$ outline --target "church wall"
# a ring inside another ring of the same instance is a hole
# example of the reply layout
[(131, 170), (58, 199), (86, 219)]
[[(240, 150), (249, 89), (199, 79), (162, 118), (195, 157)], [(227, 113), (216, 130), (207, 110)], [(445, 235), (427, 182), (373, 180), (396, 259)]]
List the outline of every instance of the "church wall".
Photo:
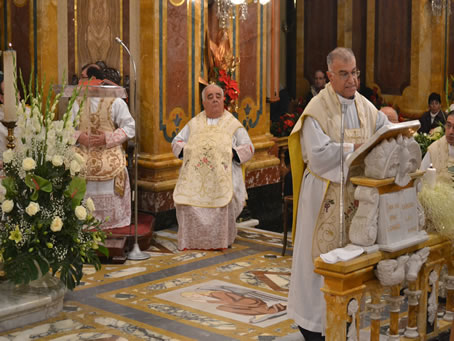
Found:
[[(378, 92), (388, 104), (397, 106), (404, 115), (410, 118), (418, 118), (427, 108), (427, 98), (432, 91), (442, 94), (443, 107), (446, 107), (445, 87), (447, 75), (454, 74), (454, 31), (451, 14), (446, 21), (445, 10), (440, 17), (433, 14), (429, 1), (357, 0), (333, 1), (321, 1), (297, 0), (297, 82), (296, 86), (297, 97), (304, 96), (309, 89), (309, 80), (314, 70), (322, 67), (326, 70), (326, 54), (336, 46), (343, 46), (352, 48), (357, 58), (357, 65), (361, 72), (361, 83), (372, 89), (376, 88)], [(332, 32), (338, 31), (334, 40), (326, 31)], [(452, 10), (454, 14), (454, 3), (450, 0)]]

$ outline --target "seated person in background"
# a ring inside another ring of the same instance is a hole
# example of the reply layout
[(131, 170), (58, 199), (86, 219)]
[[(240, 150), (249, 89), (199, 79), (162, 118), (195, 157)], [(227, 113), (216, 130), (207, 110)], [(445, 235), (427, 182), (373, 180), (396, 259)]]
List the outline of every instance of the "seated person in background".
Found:
[(320, 70), (316, 70), (314, 74), (314, 78), (313, 85), (311, 85), (310, 90), (306, 98), (306, 105), (308, 104), (311, 99), (317, 95), (320, 91), (321, 90), (325, 88), (326, 80), (325, 74), (324, 72)]
[(385, 106), (380, 109), (387, 117), (390, 123), (399, 123), (398, 116), (398, 115), (395, 109), (390, 106)]
[(445, 113), (441, 109), (441, 98), (439, 94), (435, 93), (431, 93), (428, 99), (429, 111), (425, 112), (419, 119), (421, 126), (417, 133), (428, 133), (434, 128), (438, 127), (440, 124), (443, 125), (446, 123), (446, 117)]
[(454, 164), (454, 111), (450, 111), (446, 119), (445, 130), (445, 135), (441, 138), (430, 145), (427, 152), (424, 157), (420, 169), (425, 170), (430, 167), (431, 163), (436, 170), (437, 174), (437, 179), (451, 181), (451, 175), (448, 171), (448, 167), (453, 166)]
[[(86, 198), (91, 197), (95, 204), (94, 216), (101, 220), (109, 218), (107, 222), (103, 224), (101, 228), (118, 228), (130, 225), (131, 211), (130, 185), (122, 143), (135, 136), (135, 122), (129, 111), (127, 104), (121, 98), (97, 97), (88, 97), (85, 102), (81, 113), (78, 133), (79, 153), (86, 159), (86, 168), (80, 173), (87, 180), (86, 191)], [(94, 67), (89, 67), (86, 74), (91, 77), (96, 77), (97, 72), (102, 72)], [(76, 100), (72, 109), (74, 115), (78, 112), (80, 103)], [(100, 79), (93, 78), (94, 82)], [(96, 70), (93, 74), (91, 69)]]

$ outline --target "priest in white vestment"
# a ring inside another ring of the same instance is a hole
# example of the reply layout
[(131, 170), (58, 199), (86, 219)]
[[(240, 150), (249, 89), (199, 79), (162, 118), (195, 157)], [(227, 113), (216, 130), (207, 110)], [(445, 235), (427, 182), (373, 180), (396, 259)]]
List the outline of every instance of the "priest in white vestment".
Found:
[[(353, 52), (345, 48), (336, 48), (327, 57), (329, 82), (321, 92), (311, 100), (293, 130), (289, 139), (289, 145), (295, 198), (294, 199), (296, 217), (293, 228), (295, 234), (291, 277), (287, 311), (289, 317), (295, 321), (306, 340), (324, 340), (325, 316), (326, 310), (324, 296), (320, 289), (323, 285), (323, 276), (314, 273), (313, 260), (321, 254), (338, 247), (340, 238), (339, 227), (340, 158), (341, 148), (340, 142), (341, 106), (346, 105), (344, 148), (342, 152), (344, 159), (371, 136), (378, 129), (389, 122), (384, 114), (380, 112), (365, 98), (357, 92), (359, 72)], [(345, 201), (344, 208), (346, 221), (351, 220), (353, 202), (350, 206)], [(350, 192), (347, 187), (346, 192)]]
[(210, 84), (202, 91), (202, 98), (204, 110), (189, 121), (178, 135), (172, 140), (172, 150), (176, 157), (182, 158), (183, 162), (173, 196), (175, 204), (178, 224), (178, 246), (179, 250), (190, 249), (224, 249), (230, 247), (234, 241), (237, 233), (236, 224), (236, 219), (243, 209), (247, 195), (241, 165), (252, 158), (254, 151), (253, 145), (246, 130), (232, 114), (224, 109), (224, 94), (222, 88), (214, 84)]
[[(126, 167), (126, 162), (122, 144), (135, 136), (135, 120), (131, 115), (127, 105), (121, 98), (97, 97), (87, 97), (82, 109), (78, 133), (79, 153), (86, 159), (86, 167), (81, 174), (87, 181), (87, 185), (85, 198), (92, 198), (95, 205), (94, 216), (101, 220), (109, 219), (101, 227), (105, 229), (129, 226), (131, 222), (131, 202), (129, 176)], [(77, 113), (79, 109), (79, 104), (76, 100), (73, 106), (73, 113)]]
[(431, 166), (436, 169), (437, 175), (437, 180), (443, 180), (451, 182), (451, 175), (448, 171), (448, 167), (454, 166), (454, 111), (451, 111), (447, 116), (445, 126), (445, 135), (441, 138), (430, 145), (424, 157), (420, 167), (421, 170), (425, 170)]

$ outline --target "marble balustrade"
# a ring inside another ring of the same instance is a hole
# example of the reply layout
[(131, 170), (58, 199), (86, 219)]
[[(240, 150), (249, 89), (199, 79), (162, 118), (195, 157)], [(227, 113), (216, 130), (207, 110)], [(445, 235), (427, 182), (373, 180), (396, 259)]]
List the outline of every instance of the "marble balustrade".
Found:
[[(380, 251), (363, 255), (349, 261), (332, 264), (325, 263), (318, 257), (315, 262), (315, 272), (324, 277), (324, 287), (321, 289), (324, 293), (327, 308), (326, 317), (326, 340), (347, 340), (347, 334), (350, 329), (352, 318), (348, 313), (348, 306), (351, 301), (356, 299), (360, 304), (355, 316), (356, 332), (359, 340), (360, 329), (365, 326), (366, 315), (370, 321), (367, 329), (370, 333), (370, 340), (379, 340), (380, 334), (386, 334), (383, 325), (388, 325), (388, 340), (430, 339), (446, 331), (451, 327), (454, 316), (454, 267), (452, 242), (434, 234), (430, 234), (428, 241), (394, 252), (384, 252)], [(375, 274), (375, 269), (378, 262), (388, 259), (396, 259), (400, 256), (408, 254), (410, 255), (426, 247), (431, 250), (427, 260), (420, 269), (417, 279), (388, 287), (381, 285)], [(446, 291), (446, 310), (443, 315), (437, 313), (438, 296), (441, 283)], [(427, 321), (431, 309), (435, 309), (433, 324)], [(406, 295), (408, 307), (405, 313), (402, 307)], [(440, 279), (443, 268), (447, 269), (447, 275)]]

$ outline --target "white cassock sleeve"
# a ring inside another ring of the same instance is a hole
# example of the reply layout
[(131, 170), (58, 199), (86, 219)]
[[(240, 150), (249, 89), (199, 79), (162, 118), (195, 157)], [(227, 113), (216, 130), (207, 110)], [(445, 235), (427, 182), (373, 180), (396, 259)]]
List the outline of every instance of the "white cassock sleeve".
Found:
[(184, 128), (175, 136), (171, 144), (173, 154), (174, 153), (175, 157), (179, 158), (180, 154), (184, 147), (189, 137), (190, 133), (189, 125), (187, 123)]
[(237, 154), (240, 160), (240, 164), (244, 163), (251, 159), (254, 153), (254, 147), (247, 132), (245, 128), (241, 127), (235, 133), (233, 137), (232, 143), (232, 147)]
[[(317, 121), (308, 116), (304, 121), (303, 132), (301, 135), (301, 144), (303, 151), (303, 156), (305, 163), (309, 165), (311, 171), (321, 177), (336, 183), (340, 183), (340, 144), (331, 140), (323, 131)], [(354, 145), (350, 143), (344, 143), (344, 151), (343, 155), (344, 159), (353, 151)]]

